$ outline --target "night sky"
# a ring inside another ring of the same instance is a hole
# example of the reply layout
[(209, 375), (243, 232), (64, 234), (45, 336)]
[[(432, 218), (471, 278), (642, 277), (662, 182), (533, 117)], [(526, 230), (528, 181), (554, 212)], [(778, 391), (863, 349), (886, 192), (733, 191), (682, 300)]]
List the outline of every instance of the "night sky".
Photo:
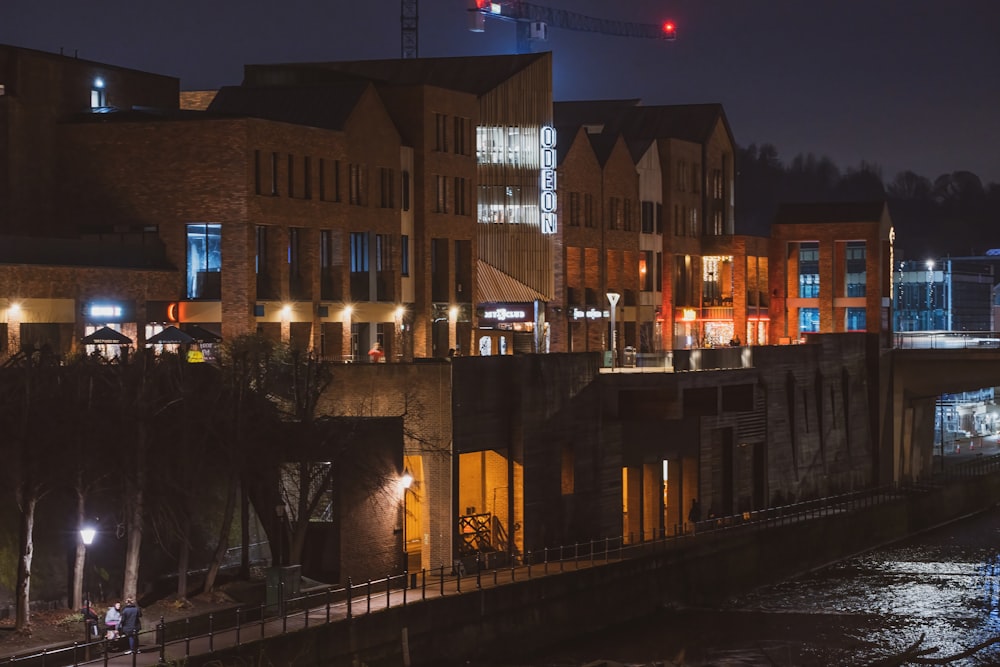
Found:
[[(536, 49), (554, 52), (554, 86), (557, 100), (640, 97), (645, 104), (723, 103), (738, 145), (773, 143), (785, 163), (801, 152), (829, 156), (843, 169), (858, 166), (862, 160), (879, 165), (886, 181), (905, 168), (931, 178), (951, 171), (970, 170), (987, 182), (1000, 182), (1000, 0), (551, 0), (533, 2), (609, 19), (648, 23), (672, 19), (679, 25), (675, 43), (551, 29), (549, 43)], [(33, 48), (179, 77), (185, 91), (240, 83), (244, 64), (400, 57), (400, 0), (391, 0), (0, 0), (0, 43)], [(488, 19), (485, 34), (467, 31), (466, 0), (420, 0), (419, 54), (426, 57), (514, 53), (514, 30), (510, 24)]]

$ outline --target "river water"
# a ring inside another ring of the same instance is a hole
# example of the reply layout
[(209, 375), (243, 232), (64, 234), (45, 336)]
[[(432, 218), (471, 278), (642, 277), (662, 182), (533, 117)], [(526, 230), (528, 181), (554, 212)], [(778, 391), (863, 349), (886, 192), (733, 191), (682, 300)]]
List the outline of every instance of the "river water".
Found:
[[(629, 665), (740, 666), (863, 666), (898, 654), (924, 637), (921, 648), (938, 650), (925, 657), (941, 659), (1000, 637), (1000, 510), (994, 509), (730, 601), (718, 609), (662, 611), (645, 620), (562, 645), (520, 663), (518, 667), (576, 667), (603, 660)], [(957, 666), (1000, 665), (1000, 642), (947, 664)], [(469, 667), (492, 667), (499, 663), (473, 662)]]

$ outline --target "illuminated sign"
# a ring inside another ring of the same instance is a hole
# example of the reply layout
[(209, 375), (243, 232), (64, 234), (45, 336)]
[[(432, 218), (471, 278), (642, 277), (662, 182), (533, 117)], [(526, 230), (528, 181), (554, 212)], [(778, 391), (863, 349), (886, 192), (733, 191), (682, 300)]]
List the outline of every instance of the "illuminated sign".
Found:
[(486, 310), (481, 314), (482, 319), (501, 321), (513, 320), (522, 321), (528, 318), (525, 310), (509, 310), (502, 307), (490, 310)]
[(122, 316), (122, 310), (121, 306), (108, 304), (91, 304), (89, 310), (89, 315), (94, 318), (118, 318)]
[(682, 321), (695, 321), (697, 317), (697, 311), (694, 309), (687, 308), (682, 310)]
[(550, 126), (543, 126), (540, 133), (540, 189), (541, 233), (546, 234), (555, 234), (557, 230), (556, 168), (557, 164), (556, 143), (556, 130)]
[(593, 307), (589, 308), (585, 311), (574, 307), (571, 312), (572, 318), (577, 320), (582, 319), (598, 319), (610, 317), (610, 312), (605, 310), (606, 311), (599, 310)]

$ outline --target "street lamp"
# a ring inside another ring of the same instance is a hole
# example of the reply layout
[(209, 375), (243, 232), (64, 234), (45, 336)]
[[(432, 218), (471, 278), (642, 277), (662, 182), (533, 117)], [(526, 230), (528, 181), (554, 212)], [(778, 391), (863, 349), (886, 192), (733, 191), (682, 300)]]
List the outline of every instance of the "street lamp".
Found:
[(609, 291), (606, 295), (611, 307), (610, 312), (611, 328), (610, 347), (612, 354), (612, 368), (615, 368), (617, 364), (616, 341), (616, 307), (621, 295), (617, 292)]
[(281, 566), (283, 562), (284, 523), (285, 511), (285, 505), (283, 502), (275, 505), (275, 514), (277, 527), (278, 547), (278, 554), (272, 554), (272, 566)]
[(403, 550), (403, 569), (407, 572), (409, 564), (408, 560), (407, 537), (406, 529), (407, 517), (407, 495), (414, 479), (408, 468), (404, 468), (404, 472), (400, 479), (400, 485), (402, 489), (402, 525), (401, 529)]
[[(93, 526), (85, 524), (80, 528), (79, 532), (83, 548), (82, 568), (83, 587), (85, 590), (83, 608), (88, 611), (91, 605), (89, 592), (86, 585), (86, 552), (88, 547), (92, 545), (96, 536), (96, 530)], [(85, 635), (88, 642), (93, 639), (91, 629), (91, 620), (85, 616), (84, 621)], [(95, 630), (96, 635), (96, 625)]]

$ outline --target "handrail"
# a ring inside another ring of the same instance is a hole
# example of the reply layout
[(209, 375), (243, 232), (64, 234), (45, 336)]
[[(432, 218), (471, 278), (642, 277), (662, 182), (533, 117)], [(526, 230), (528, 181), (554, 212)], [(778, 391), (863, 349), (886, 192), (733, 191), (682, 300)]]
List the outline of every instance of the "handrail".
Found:
[[(222, 638), (231, 645), (345, 619), (419, 601), (512, 582), (529, 580), (537, 576), (598, 566), (676, 548), (731, 531), (765, 530), (824, 517), (852, 512), (930, 492), (943, 482), (1000, 472), (1000, 454), (963, 462), (930, 480), (861, 490), (709, 519), (692, 524), (686, 522), (654, 533), (600, 538), (518, 554), (480, 553), (431, 570), (388, 575), (383, 578), (356, 583), (349, 577), (345, 586), (334, 585), (308, 591), (297, 597), (284, 599), (283, 582), (279, 582), (278, 601), (254, 606), (241, 606), (166, 623), (162, 617), (153, 629), (138, 632), (140, 646), (148, 653), (151, 643), (159, 653), (160, 664), (166, 664), (168, 648), (173, 659), (190, 657), (193, 642), (203, 642), (211, 652)], [(34, 660), (41, 667), (98, 664), (108, 665), (113, 643), (102, 639), (0, 660), (0, 665), (23, 665)]]

